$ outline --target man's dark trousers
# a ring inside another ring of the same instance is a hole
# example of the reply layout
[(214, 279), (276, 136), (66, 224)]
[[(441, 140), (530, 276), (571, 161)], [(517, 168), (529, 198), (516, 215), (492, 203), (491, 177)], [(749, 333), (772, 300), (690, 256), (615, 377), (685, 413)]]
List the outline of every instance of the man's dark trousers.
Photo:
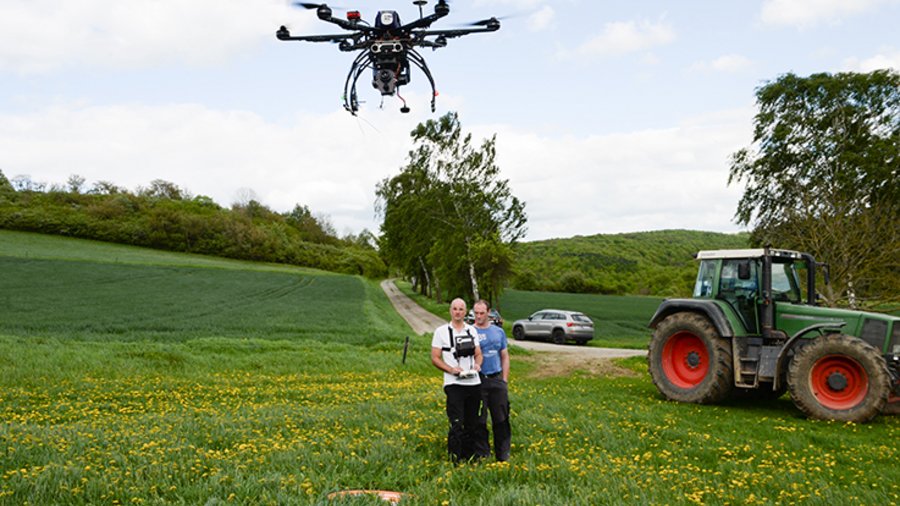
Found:
[(499, 373), (487, 376), (481, 375), (483, 407), (479, 419), (479, 426), (484, 432), (483, 438), (477, 440), (476, 452), (480, 455), (488, 456), (490, 452), (486, 430), (488, 412), (490, 412), (494, 445), (494, 453), (497, 461), (505, 461), (509, 459), (511, 442), (511, 432), (509, 416), (510, 412), (507, 385)]
[(446, 409), (450, 426), (448, 434), (448, 451), (454, 461), (465, 461), (476, 455), (476, 441), (486, 438), (479, 423), (479, 410), (482, 400), (481, 385), (464, 386), (451, 384), (444, 387), (446, 395)]

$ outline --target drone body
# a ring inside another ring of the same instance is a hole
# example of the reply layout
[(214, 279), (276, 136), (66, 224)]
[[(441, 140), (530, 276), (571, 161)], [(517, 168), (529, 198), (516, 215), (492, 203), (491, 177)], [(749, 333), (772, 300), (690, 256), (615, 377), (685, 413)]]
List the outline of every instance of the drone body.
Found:
[(345, 34), (292, 36), (286, 27), (281, 26), (275, 35), (278, 39), (284, 41), (335, 42), (343, 52), (360, 51), (352, 64), (344, 85), (344, 107), (355, 116), (359, 108), (356, 85), (361, 73), (371, 67), (373, 76), (372, 85), (384, 96), (396, 95), (404, 102), (400, 112), (409, 112), (404, 99), (399, 95), (398, 88), (410, 83), (410, 62), (420, 69), (429, 81), (432, 89), (431, 110), (435, 112), (435, 101), (437, 94), (433, 77), (423, 57), (415, 49), (419, 47), (428, 47), (434, 50), (447, 46), (447, 39), (475, 33), (496, 31), (501, 27), (497, 18), (491, 18), (473, 23), (467, 28), (443, 30), (429, 30), (431, 24), (450, 13), (446, 0), (438, 0), (432, 15), (422, 16), (422, 7), (427, 1), (415, 0), (414, 4), (420, 8), (420, 18), (404, 25), (396, 11), (378, 11), (373, 25), (363, 20), (358, 11), (348, 11), (346, 20), (334, 17), (332, 9), (324, 4), (296, 3), (302, 7), (316, 10), (319, 19), (336, 25), (350, 32)]

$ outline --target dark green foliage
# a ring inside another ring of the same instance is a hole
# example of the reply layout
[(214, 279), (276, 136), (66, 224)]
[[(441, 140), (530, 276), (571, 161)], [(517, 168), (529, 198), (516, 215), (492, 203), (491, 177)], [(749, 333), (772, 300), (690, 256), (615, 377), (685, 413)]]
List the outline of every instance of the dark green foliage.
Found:
[(5, 175), (3, 173), (0, 169), (0, 194), (2, 194), (14, 191), (12, 185)]
[(207, 196), (192, 197), (174, 184), (158, 180), (136, 194), (132, 194), (109, 183), (98, 183), (92, 193), (53, 191), (48, 192), (3, 190), (4, 186), (0, 179), (0, 228), (69, 236), (176, 251), (214, 255), (238, 259), (285, 263), (371, 277), (382, 277), (386, 272), (385, 264), (371, 247), (362, 247), (327, 234), (305, 206), (298, 206), (290, 213), (278, 214), (256, 201), (224, 210)]
[(770, 244), (809, 252), (831, 266), (833, 286), (823, 294), (830, 303), (879, 302), (897, 300), (900, 273), (900, 74), (893, 70), (880, 70), (865, 74), (856, 73), (816, 74), (804, 78), (789, 73), (760, 87), (756, 94), (759, 111), (755, 119), (754, 144), (733, 154), (730, 181), (743, 182), (746, 186), (735, 216), (741, 224), (753, 224), (752, 243), (759, 245)]
[(521, 243), (516, 245), (516, 272), (511, 287), (523, 290), (538, 290), (558, 292), (671, 296), (685, 296), (690, 294), (696, 274), (696, 264), (692, 257), (699, 250), (748, 248), (748, 235), (678, 230), (587, 236)]

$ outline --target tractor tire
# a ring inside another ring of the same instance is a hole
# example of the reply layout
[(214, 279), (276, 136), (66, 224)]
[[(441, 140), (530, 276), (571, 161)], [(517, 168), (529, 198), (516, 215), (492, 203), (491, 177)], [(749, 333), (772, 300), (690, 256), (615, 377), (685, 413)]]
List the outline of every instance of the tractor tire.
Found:
[(524, 328), (520, 326), (517, 326), (513, 328), (513, 335), (514, 339), (523, 341), (527, 340), (527, 338), (524, 331)]
[(810, 418), (860, 423), (869, 421), (881, 412), (886, 405), (890, 392), (890, 378), (885, 360), (875, 348), (859, 338), (842, 334), (831, 334), (814, 339), (797, 350), (788, 369), (788, 383), (793, 403)]
[(555, 329), (552, 333), (552, 342), (556, 344), (561, 345), (566, 343), (566, 339), (565, 332), (561, 329)]
[(695, 313), (683, 312), (670, 315), (657, 324), (649, 345), (648, 362), (650, 374), (655, 385), (666, 398), (677, 401), (703, 404), (719, 402), (729, 397), (734, 387), (733, 359), (731, 341), (720, 336), (710, 321), (705, 317)]

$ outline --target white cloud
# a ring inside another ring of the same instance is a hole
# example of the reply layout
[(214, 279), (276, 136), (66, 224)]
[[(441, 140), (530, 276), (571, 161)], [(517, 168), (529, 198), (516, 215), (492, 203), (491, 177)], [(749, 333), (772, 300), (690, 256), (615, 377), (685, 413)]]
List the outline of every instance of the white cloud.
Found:
[(191, 64), (217, 62), (236, 52), (243, 51), (268, 37), (273, 37), (278, 26), (290, 21), (305, 22), (312, 19), (288, 8), (288, 3), (280, 0), (257, 0), (253, 2), (238, 0), (156, 0), (79, 0), (75, 2), (57, 2), (49, 0), (5, 0), (0, 7), (0, 70), (22, 73), (37, 73), (77, 67), (82, 65), (133, 68), (173, 62)]
[(732, 232), (740, 229), (731, 221), (743, 188), (727, 185), (729, 155), (750, 143), (753, 109), (743, 109), (695, 118), (671, 128), (582, 137), (552, 138), (523, 132), (507, 126), (481, 127), (484, 133), (497, 131), (498, 161), (502, 175), (509, 178), (513, 192), (526, 202), (529, 219), (529, 240), (580, 235), (678, 228)]
[(528, 17), (528, 26), (533, 31), (541, 31), (550, 27), (555, 18), (555, 12), (553, 8), (549, 6), (545, 6)]
[(585, 56), (617, 56), (651, 49), (655, 47), (666, 45), (675, 40), (676, 36), (674, 29), (669, 25), (661, 21), (657, 22), (645, 21), (640, 22), (630, 21), (625, 21), (606, 23), (602, 32), (592, 37), (576, 49), (577, 54)]
[(705, 62), (698, 62), (691, 65), (690, 70), (699, 71), (713, 71), (727, 73), (735, 73), (744, 71), (752, 67), (753, 62), (745, 56), (737, 54), (727, 54), (719, 57), (711, 61)]
[(767, 0), (762, 4), (761, 19), (765, 24), (804, 27), (816, 24), (820, 22), (835, 22), (846, 16), (860, 14), (893, 0)]
[(854, 58), (845, 60), (844, 67), (848, 70), (862, 72), (869, 72), (880, 69), (889, 69), (900, 70), (900, 49), (889, 47), (880, 49), (879, 53), (861, 60)]

